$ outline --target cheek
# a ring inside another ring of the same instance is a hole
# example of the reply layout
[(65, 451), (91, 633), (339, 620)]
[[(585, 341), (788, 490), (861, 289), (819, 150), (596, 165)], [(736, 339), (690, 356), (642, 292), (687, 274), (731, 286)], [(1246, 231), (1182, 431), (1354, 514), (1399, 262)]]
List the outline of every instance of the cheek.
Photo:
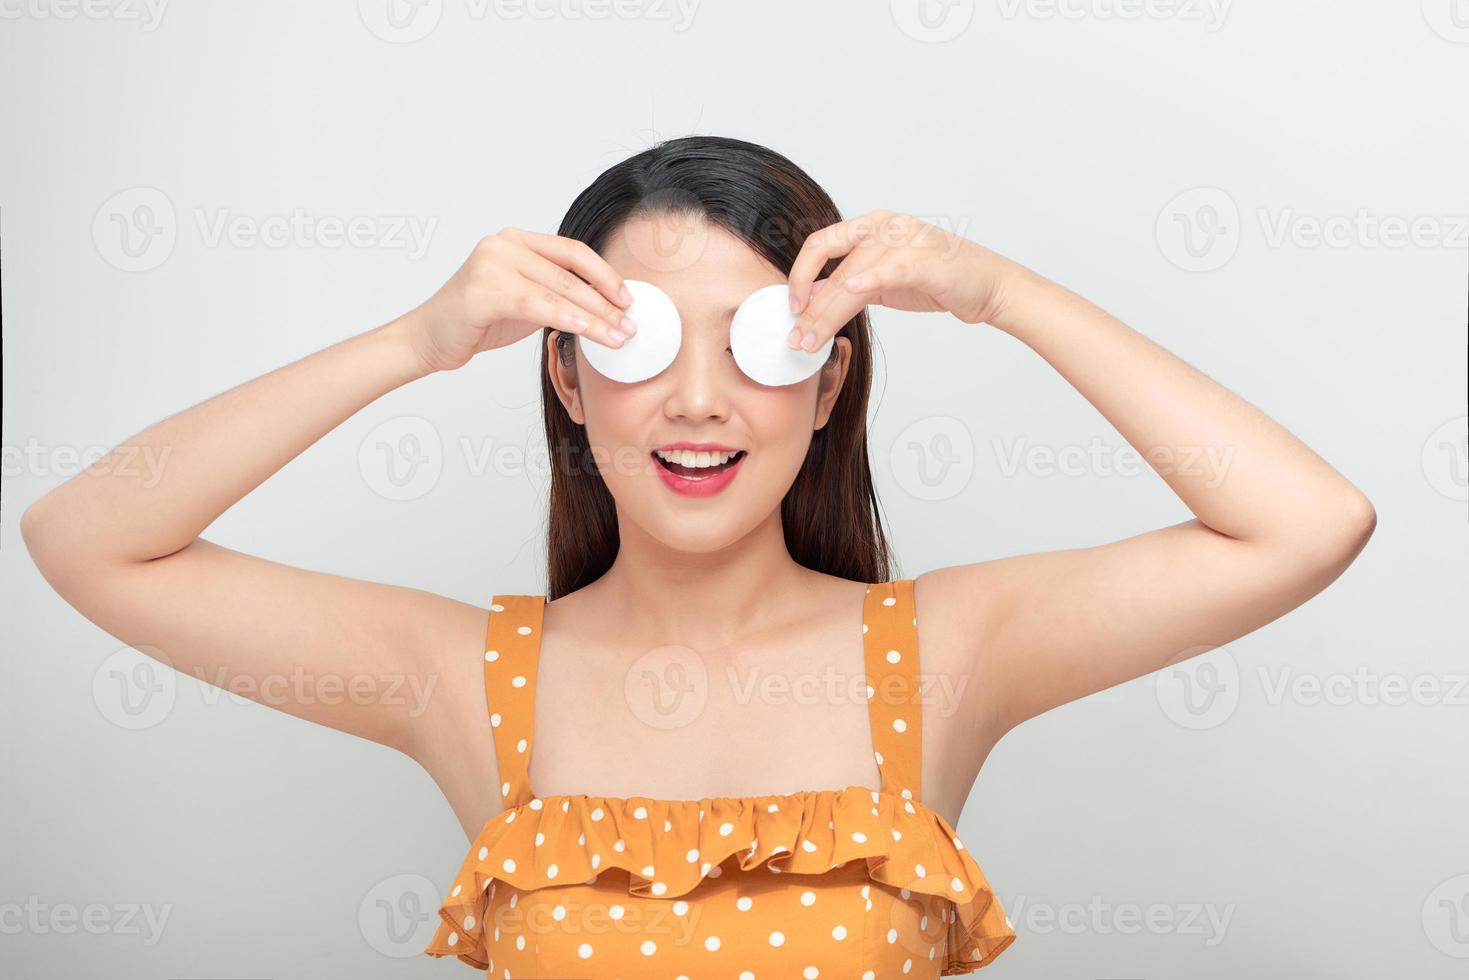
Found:
[(643, 448), (658, 407), (657, 401), (645, 387), (619, 384), (589, 371), (582, 380), (582, 407), (586, 424), (587, 438), (595, 459), (594, 464), (609, 484), (623, 477), (639, 474), (648, 461)]
[(743, 418), (748, 419), (753, 447), (771, 463), (780, 465), (784, 460), (783, 468), (791, 470), (792, 478), (811, 442), (817, 391), (816, 384), (804, 382), (793, 386), (758, 390), (739, 405)]

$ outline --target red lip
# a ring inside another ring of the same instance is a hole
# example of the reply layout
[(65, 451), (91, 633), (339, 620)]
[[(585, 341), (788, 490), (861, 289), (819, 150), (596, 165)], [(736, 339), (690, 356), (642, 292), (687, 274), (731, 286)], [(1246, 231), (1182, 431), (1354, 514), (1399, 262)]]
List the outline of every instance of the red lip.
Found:
[[(739, 459), (726, 469), (711, 476), (694, 479), (682, 477), (665, 467), (655, 459), (653, 463), (660, 478), (669, 489), (681, 495), (692, 497), (709, 497), (721, 492), (733, 481), (749, 454), (745, 452), (740, 455)], [(689, 448), (689, 444), (678, 444), (669, 448)]]

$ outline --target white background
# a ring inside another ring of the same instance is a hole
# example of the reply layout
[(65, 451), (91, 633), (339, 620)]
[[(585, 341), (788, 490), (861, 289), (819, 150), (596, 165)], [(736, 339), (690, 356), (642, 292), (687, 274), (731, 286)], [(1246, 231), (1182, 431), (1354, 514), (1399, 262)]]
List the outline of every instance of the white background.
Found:
[[(751, 139), (785, 153), (823, 184), (848, 216), (880, 207), (909, 211), (1003, 252), (1091, 298), (1284, 423), (1369, 495), (1380, 515), (1376, 537), (1339, 582), (1295, 612), (1174, 674), (1142, 678), (1030, 721), (999, 743), (957, 828), (1014, 919), (1020, 938), (984, 975), (1002, 978), (1456, 977), (1469, 970), (1469, 659), (1466, 652), (1465, 270), (1469, 1), (1207, 3), (1127, 0), (787, 3), (481, 4), (474, 0), (336, 2), (143, 5), (0, 0), (0, 216), (4, 270), (3, 775), (0, 973), (17, 977), (467, 977), (463, 964), (418, 956), (466, 841), (432, 781), (405, 757), (165, 673), (153, 717), (126, 716), (116, 690), (144, 660), (81, 617), (43, 583), (20, 543), (18, 514), (94, 455), (163, 417), (416, 306), (458, 266), (477, 237), (509, 224), (553, 232), (574, 195), (605, 168), (659, 139), (699, 132)], [(1007, 554), (1098, 543), (1185, 519), (1188, 513), (1154, 473), (1131, 473), (1121, 437), (1045, 363), (1012, 338), (949, 318), (875, 310), (880, 347), (870, 455), (903, 575)], [(518, 464), (541, 445), (535, 344), (527, 342), (393, 392), (343, 424), (211, 526), (207, 538), (282, 562), (429, 589), (483, 605), (494, 592), (542, 592), (545, 479)], [(416, 432), (426, 464), (414, 471), (377, 454)], [(299, 212), (301, 229), (270, 245), (247, 235)], [(332, 245), (321, 233), (356, 216), (367, 220), (358, 243)], [(98, 904), (95, 934), (51, 915)], [(1079, 468), (1052, 470), (1046, 453), (1079, 454)]]

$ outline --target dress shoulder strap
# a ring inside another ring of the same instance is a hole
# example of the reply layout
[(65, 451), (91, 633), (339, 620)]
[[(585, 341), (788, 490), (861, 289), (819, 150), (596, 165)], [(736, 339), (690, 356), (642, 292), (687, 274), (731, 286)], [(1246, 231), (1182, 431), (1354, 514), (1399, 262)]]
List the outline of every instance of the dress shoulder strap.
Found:
[(921, 801), (922, 726), (918, 643), (913, 579), (902, 579), (869, 585), (864, 605), (863, 632), (868, 705), (872, 739), (881, 778), (881, 789), (909, 800)]
[(500, 789), (507, 807), (516, 807), (530, 801), (534, 796), (528, 776), (534, 713), (537, 667), (540, 649), (545, 595), (497, 595), (492, 597), (485, 644), (484, 663), (485, 694), (501, 783)]

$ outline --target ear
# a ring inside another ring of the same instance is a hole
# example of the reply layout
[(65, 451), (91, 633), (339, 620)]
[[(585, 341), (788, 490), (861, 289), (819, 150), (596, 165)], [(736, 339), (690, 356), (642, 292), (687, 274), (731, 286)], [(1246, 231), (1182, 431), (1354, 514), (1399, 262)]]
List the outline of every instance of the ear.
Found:
[(549, 377), (558, 397), (571, 419), (578, 425), (585, 425), (585, 414), (581, 403), (577, 359), (580, 355), (574, 334), (551, 329), (547, 335), (547, 368)]
[(829, 420), (832, 409), (844, 383), (849, 367), (852, 348), (850, 339), (838, 335), (834, 340), (830, 355), (819, 371), (819, 385), (817, 406), (813, 430), (820, 430)]

